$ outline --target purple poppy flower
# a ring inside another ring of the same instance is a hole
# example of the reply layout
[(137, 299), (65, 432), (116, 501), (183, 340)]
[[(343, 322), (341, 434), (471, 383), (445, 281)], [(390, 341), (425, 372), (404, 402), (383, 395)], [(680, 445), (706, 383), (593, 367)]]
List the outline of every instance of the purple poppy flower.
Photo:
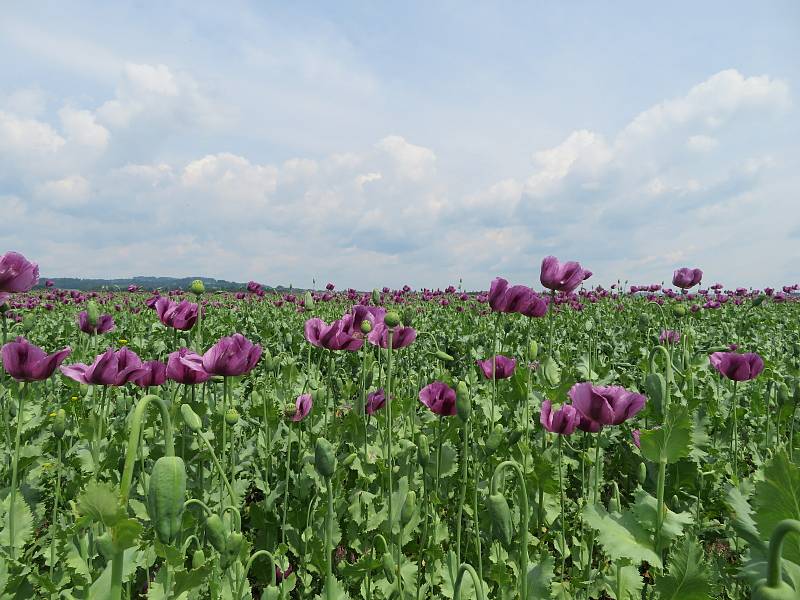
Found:
[(162, 385), (166, 380), (166, 371), (167, 365), (161, 361), (155, 360), (143, 362), (144, 373), (132, 381), (137, 385), (143, 388)]
[(497, 355), (496, 357), (483, 360), (476, 360), (476, 364), (480, 367), (484, 375), (488, 379), (492, 379), (493, 365), (495, 373), (495, 379), (504, 379), (512, 376), (516, 365), (516, 360), (502, 355)]
[(49, 355), (40, 348), (32, 344), (26, 339), (20, 336), (15, 341), (7, 343), (3, 346), (1, 352), (3, 369), (16, 380), (22, 382), (42, 381), (48, 378), (70, 353), (71, 349), (67, 347), (55, 353)]
[(140, 377), (146, 372), (139, 357), (132, 351), (125, 347), (116, 352), (111, 347), (104, 353), (96, 357), (91, 366), (80, 363), (60, 367), (62, 373), (69, 378), (87, 385), (102, 385), (121, 386)]
[(190, 330), (194, 325), (198, 317), (198, 305), (183, 299), (180, 303), (175, 303), (167, 298), (163, 297), (157, 300), (155, 304), (156, 311), (161, 322), (166, 326), (185, 331)]
[(90, 324), (87, 311), (81, 311), (77, 316), (77, 321), (81, 331), (90, 335), (103, 334), (115, 330), (115, 324), (112, 316), (108, 314), (103, 314), (99, 316), (96, 326), (94, 327)]
[(27, 260), (23, 255), (13, 251), (9, 251), (0, 257), (0, 303), (2, 303), (9, 293), (26, 292), (33, 288), (39, 282), (39, 270), (38, 265)]
[(672, 330), (662, 330), (658, 338), (660, 343), (665, 344), (678, 344), (680, 340), (680, 333), (676, 331)]
[(367, 399), (365, 407), (365, 411), (368, 415), (372, 415), (379, 410), (384, 407), (386, 401), (384, 389), (380, 388), (375, 391), (371, 392), (367, 395)]
[(295, 411), (291, 418), (292, 421), (299, 422), (303, 420), (311, 411), (313, 407), (313, 399), (311, 394), (304, 394), (297, 397), (295, 405)]
[(645, 396), (618, 386), (595, 386), (588, 382), (574, 384), (568, 394), (577, 410), (581, 413), (582, 419), (579, 427), (584, 430), (594, 432), (598, 431), (603, 425), (619, 425), (636, 414), (644, 407), (646, 400)]
[(262, 290), (262, 285), (254, 281), (249, 281), (247, 285), (247, 291), (251, 293), (256, 294)]
[(169, 354), (166, 369), (166, 377), (169, 379), (185, 385), (191, 385), (205, 382), (210, 378), (210, 374), (205, 371), (202, 364), (202, 357), (198, 354), (184, 347), (179, 350)]
[(690, 288), (700, 283), (702, 279), (703, 274), (702, 270), (698, 268), (692, 269), (693, 268), (684, 267), (674, 271), (672, 282), (675, 286), (685, 290)]
[(440, 416), (451, 416), (456, 414), (456, 395), (455, 391), (442, 381), (436, 381), (424, 387), (419, 393), (419, 400), (434, 413)]
[(545, 400), (542, 404), (540, 418), (540, 422), (547, 431), (563, 435), (569, 435), (573, 433), (580, 422), (581, 418), (579, 413), (574, 406), (567, 404), (562, 405), (557, 411), (552, 412), (552, 405), (550, 400)]
[[(392, 330), (392, 349), (400, 349), (408, 346), (416, 340), (417, 333), (415, 329), (411, 327), (405, 327), (399, 325)], [(383, 348), (388, 348), (388, 340), (389, 328), (382, 322), (378, 322), (367, 337), (369, 342), (376, 346)]]
[(203, 355), (202, 364), (205, 371), (213, 375), (230, 376), (237, 376), (245, 374), (252, 370), (260, 358), (262, 353), (261, 345), (255, 345), (242, 335), (237, 333), (229, 337), (223, 337)]
[(758, 354), (754, 353), (739, 354), (735, 352), (715, 352), (709, 356), (710, 363), (718, 372), (727, 378), (736, 381), (744, 381), (756, 378), (764, 370), (764, 363), (762, 359)]
[(276, 584), (280, 584), (283, 580), (289, 577), (294, 571), (292, 565), (289, 565), (285, 571), (281, 570), (276, 564), (275, 566), (275, 578)]
[(387, 311), (384, 307), (368, 306), (359, 304), (352, 307), (351, 311), (352, 315), (352, 321), (353, 333), (357, 334), (360, 333), (360, 327), (364, 320), (369, 321), (373, 329), (377, 323), (382, 323)]
[(543, 259), (541, 266), (540, 281), (543, 286), (551, 290), (569, 293), (573, 291), (586, 279), (591, 276), (591, 272), (584, 270), (578, 262), (571, 261), (561, 264), (555, 256), (548, 256)]
[(504, 278), (497, 277), (491, 282), (488, 298), (490, 306), (494, 312), (519, 313), (531, 317), (540, 317), (547, 313), (547, 303), (530, 288), (523, 285), (508, 286), (508, 282)]
[(342, 350), (355, 351), (363, 347), (363, 339), (358, 338), (353, 335), (353, 316), (349, 314), (342, 319), (334, 321), (329, 325), (319, 318), (313, 318), (306, 321), (304, 329), (305, 337), (312, 345), (330, 350)]

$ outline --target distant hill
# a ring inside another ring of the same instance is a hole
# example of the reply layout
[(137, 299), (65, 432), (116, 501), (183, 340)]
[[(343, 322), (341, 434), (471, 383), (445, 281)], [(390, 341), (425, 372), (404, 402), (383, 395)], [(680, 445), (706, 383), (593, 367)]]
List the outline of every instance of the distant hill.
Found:
[[(162, 290), (187, 289), (193, 280), (199, 279), (203, 281), (207, 291), (240, 291), (246, 289), (247, 284), (205, 277), (189, 277), (181, 278), (167, 277), (137, 276), (130, 278), (108, 279), (96, 279), (44, 277), (40, 278), (39, 288), (43, 288), (47, 279), (52, 280), (57, 288), (64, 289), (72, 289), (86, 291), (117, 290), (126, 291), (130, 285), (136, 285), (145, 290), (150, 290), (159, 288)], [(264, 290), (285, 289), (281, 286), (274, 288), (267, 286), (263, 286)]]

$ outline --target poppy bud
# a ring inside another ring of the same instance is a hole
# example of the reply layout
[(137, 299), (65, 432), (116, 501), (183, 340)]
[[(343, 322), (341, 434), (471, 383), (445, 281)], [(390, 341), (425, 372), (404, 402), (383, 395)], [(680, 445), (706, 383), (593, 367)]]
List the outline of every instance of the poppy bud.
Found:
[(99, 307), (94, 300), (90, 300), (87, 304), (87, 319), (89, 324), (92, 328), (96, 328), (98, 324), (100, 313)]
[(539, 349), (538, 344), (535, 340), (530, 342), (529, 349), (529, 358), (532, 360), (536, 359), (538, 355), (538, 351)]
[(192, 557), (192, 569), (195, 570), (201, 568), (205, 563), (205, 557), (204, 553), (202, 549), (197, 549), (194, 553)]
[(66, 419), (66, 413), (64, 409), (60, 409), (56, 412), (56, 416), (54, 418), (52, 429), (54, 434), (56, 438), (61, 439), (65, 433)]
[(517, 443), (522, 437), (524, 433), (524, 429), (522, 425), (518, 425), (508, 436), (508, 441), (509, 445), (513, 445)]
[(188, 404), (182, 404), (180, 409), (183, 420), (187, 427), (194, 433), (199, 433), (202, 428), (202, 422), (200, 418)]
[(226, 411), (224, 419), (229, 426), (235, 426), (239, 419), (239, 413), (235, 408), (231, 408)]
[(777, 391), (777, 401), (779, 406), (783, 406), (789, 402), (790, 392), (788, 385), (783, 382), (779, 384)]
[(594, 321), (590, 316), (584, 323), (584, 328), (586, 332), (591, 332), (594, 328)]
[(461, 421), (464, 423), (468, 422), (471, 412), (471, 404), (468, 387), (464, 381), (460, 381), (456, 387), (456, 413)]
[(384, 317), (384, 323), (388, 328), (393, 328), (399, 325), (401, 321), (398, 313), (394, 311), (388, 311)]
[(678, 509), (679, 503), (679, 499), (677, 495), (673, 495), (672, 500), (672, 506), (674, 509)]
[(199, 279), (195, 279), (190, 285), (189, 290), (192, 294), (198, 296), (202, 295), (205, 291), (205, 289), (203, 281)]
[(639, 464), (639, 466), (637, 475), (637, 479), (640, 485), (643, 485), (646, 479), (647, 475), (647, 471), (646, 464), (643, 462)]
[(345, 467), (349, 467), (354, 461), (357, 457), (357, 454), (354, 452), (350, 454), (343, 460), (342, 465)]
[(416, 450), (416, 445), (411, 441), (407, 439), (401, 438), (398, 443), (400, 448), (400, 455), (408, 454)]
[(507, 549), (511, 547), (513, 536), (513, 528), (510, 508), (506, 499), (501, 493), (489, 494), (487, 502), (489, 512), (492, 524), (493, 532), (496, 539)]
[(661, 413), (667, 390), (665, 378), (659, 373), (651, 373), (646, 376), (644, 384), (644, 388), (648, 399), (655, 406), (658, 413)]
[(361, 322), (360, 329), (363, 334), (369, 334), (372, 330), (372, 323), (368, 320), (366, 319)]
[(114, 543), (109, 529), (106, 532), (95, 539), (97, 547), (103, 557), (107, 560), (111, 560), (115, 553), (114, 550)]
[(204, 524), (206, 534), (206, 538), (213, 548), (217, 550), (221, 554), (225, 551), (227, 542), (225, 532), (225, 527), (220, 517), (216, 514), (212, 514), (207, 517)]
[(672, 311), (674, 316), (678, 317), (682, 317), (686, 315), (687, 311), (685, 306), (681, 304), (676, 304), (672, 306)]
[(323, 386), (311, 391), (312, 401), (316, 404), (324, 402), (326, 397), (326, 390)]
[(29, 333), (34, 328), (35, 324), (35, 316), (31, 313), (29, 313), (24, 316), (22, 323), (22, 328), (25, 333)]
[(307, 310), (311, 310), (313, 309), (315, 304), (312, 293), (310, 291), (306, 291), (304, 298), (304, 306)]
[(382, 565), (384, 573), (389, 583), (394, 583), (395, 573), (395, 564), (391, 555), (388, 551), (384, 553), (382, 560)]
[(500, 445), (505, 435), (505, 432), (501, 424), (497, 424), (492, 431), (488, 437), (486, 443), (486, 447), (488, 452), (494, 452)]
[(380, 291), (376, 288), (374, 288), (371, 294), (371, 298), (374, 305), (376, 305), (376, 306), (380, 304), (381, 296)]
[(336, 458), (334, 449), (331, 443), (324, 438), (318, 438), (315, 447), (315, 467), (320, 476), (324, 478), (329, 478), (333, 476), (336, 468)]
[(438, 350), (435, 354), (436, 358), (443, 361), (444, 362), (449, 362), (453, 360), (453, 357), (445, 352)]
[(421, 433), (418, 437), (417, 442), (417, 457), (419, 465), (424, 468), (428, 464), (430, 460), (430, 450), (429, 443), (428, 439), (426, 435)]
[(621, 513), (622, 509), (621, 504), (621, 499), (618, 485), (616, 481), (613, 481), (612, 484), (613, 493), (609, 502), (609, 512), (616, 512)]
[(416, 494), (413, 490), (408, 492), (401, 510), (400, 519), (401, 525), (404, 527), (410, 522), (415, 512), (416, 506)]
[(404, 327), (411, 327), (413, 323), (414, 312), (412, 308), (408, 307), (402, 311), (401, 319)]

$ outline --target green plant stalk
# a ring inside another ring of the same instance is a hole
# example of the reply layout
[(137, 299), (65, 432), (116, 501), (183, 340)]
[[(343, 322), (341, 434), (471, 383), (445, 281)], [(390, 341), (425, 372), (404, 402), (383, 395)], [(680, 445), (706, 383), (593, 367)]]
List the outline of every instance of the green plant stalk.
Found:
[(482, 580), (478, 576), (473, 567), (467, 563), (461, 563), (458, 571), (454, 588), (453, 600), (461, 600), (461, 590), (465, 573), (469, 574), (472, 580), (477, 600), (485, 600), (482, 584)]
[(558, 434), (558, 441), (557, 445), (559, 458), (558, 463), (558, 470), (560, 494), (561, 528), (561, 545), (562, 557), (561, 566), (562, 578), (566, 579), (566, 520), (565, 509), (563, 476), (562, 472), (563, 466), (562, 441), (562, 436)]
[(462, 453), (462, 475), (460, 497), (456, 525), (457, 553), (457, 562), (461, 565), (461, 537), (462, 525), (463, 507), (466, 500), (466, 489), (468, 473), (468, 459), (469, 437), (469, 430), (470, 424), (468, 420), (464, 425)]
[(332, 528), (334, 507), (333, 500), (333, 486), (331, 477), (327, 477), (326, 482), (328, 501), (328, 509), (326, 515), (325, 542), (326, 554), (326, 600), (333, 600), (333, 583), (332, 560), (333, 548), (332, 548), (333, 526)]
[(528, 499), (524, 474), (519, 464), (511, 460), (507, 460), (499, 464), (495, 470), (491, 482), (491, 493), (496, 494), (503, 478), (506, 470), (510, 470), (517, 476), (518, 482), (518, 501), (520, 504), (521, 521), (520, 526), (521, 531), (520, 542), (520, 548), (519, 567), (520, 577), (519, 588), (520, 598), (527, 599), (528, 543), (529, 509), (528, 504)]
[[(542, 484), (537, 484), (538, 490), (537, 521), (537, 527), (540, 533), (544, 526), (544, 488)], [(541, 453), (543, 456), (547, 448), (547, 439), (546, 430), (542, 429), (542, 438)]]
[(781, 581), (781, 563), (782, 549), (785, 536), (789, 533), (793, 533), (800, 534), (800, 521), (791, 519), (785, 519), (777, 524), (770, 538), (768, 555), (767, 576), (767, 586), (776, 589)]
[(657, 512), (656, 529), (655, 542), (656, 550), (660, 552), (661, 544), (661, 533), (664, 517), (664, 496), (667, 462), (664, 458), (659, 461), (659, 466), (657, 484)]
[(208, 450), (226, 489), (230, 497), (231, 503), (234, 507), (237, 503), (235, 494), (229, 482), (212, 446), (206, 437), (201, 432), (197, 434), (205, 444)]
[(56, 548), (57, 520), (58, 516), (58, 507), (60, 494), (61, 480), (62, 444), (60, 436), (57, 440), (56, 482), (51, 523), (51, 538), (50, 561), (50, 579), (54, 580), (54, 571)]
[[(228, 406), (228, 377), (223, 377), (223, 405), (221, 413), (222, 417), (222, 429), (221, 454), (223, 463), (223, 469), (220, 474), (224, 477), (226, 456), (227, 432), (227, 423), (225, 416)], [(220, 487), (220, 507), (223, 503), (223, 491)]]
[[(393, 490), (393, 452), (392, 445), (393, 431), (392, 391), (393, 341), (393, 331), (390, 327), (387, 332), (387, 347), (388, 351), (387, 370), (387, 392), (386, 397), (387, 419), (387, 438), (388, 460), (388, 516), (390, 540), (393, 536), (393, 502), (392, 498)], [(400, 563), (399, 558), (401, 552), (399, 534), (396, 540), (396, 560), (398, 572), (398, 589), (402, 592), (401, 588), (402, 584), (399, 578), (400, 574)]]
[(23, 413), (25, 393), (27, 389), (27, 383), (23, 383), (20, 389), (18, 401), (15, 447), (12, 465), (12, 479), (10, 493), (10, 500), (8, 516), (9, 520), (9, 532), (10, 552), (12, 560), (16, 557), (15, 538), (15, 504), (18, 480), (18, 468), (21, 440)]
[(733, 459), (734, 483), (738, 484), (738, 414), (737, 380), (734, 380), (733, 385), (734, 390), (733, 391), (732, 406), (731, 410), (733, 414), (733, 426), (732, 433), (731, 448)]
[(287, 513), (289, 483), (290, 465), (291, 443), (291, 430), (287, 427), (286, 453), (285, 476), (284, 496), (281, 535), (281, 542), (285, 543), (285, 536)]

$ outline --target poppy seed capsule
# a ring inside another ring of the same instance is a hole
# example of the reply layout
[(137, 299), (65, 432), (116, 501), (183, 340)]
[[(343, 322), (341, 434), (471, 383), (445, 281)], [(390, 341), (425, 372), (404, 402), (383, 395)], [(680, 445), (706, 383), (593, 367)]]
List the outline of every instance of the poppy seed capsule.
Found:
[(196, 279), (190, 284), (189, 291), (193, 294), (197, 296), (202, 295), (205, 291), (205, 289), (203, 281), (199, 279)]
[(643, 485), (646, 479), (647, 471), (646, 464), (643, 462), (639, 464), (639, 466), (637, 475), (637, 479), (640, 485)]
[(424, 434), (419, 434), (417, 441), (417, 457), (419, 465), (424, 468), (428, 464), (430, 460), (430, 451), (428, 437)]
[(230, 426), (235, 426), (239, 419), (239, 413), (235, 408), (231, 408), (226, 411), (225, 416), (225, 422)]
[(401, 321), (398, 313), (394, 311), (391, 311), (386, 313), (384, 317), (384, 323), (388, 328), (393, 328), (399, 325)]
[(361, 322), (360, 327), (361, 332), (366, 335), (367, 334), (369, 334), (372, 330), (372, 324), (368, 319), (367, 321), (366, 319)]
[(468, 422), (471, 412), (471, 404), (468, 387), (464, 381), (460, 381), (456, 387), (456, 413), (459, 419), (464, 423)]
[(327, 479), (333, 476), (336, 468), (336, 457), (332, 444), (324, 438), (318, 438), (315, 447), (315, 467), (320, 476)]
[(687, 311), (685, 306), (681, 304), (675, 304), (677, 305), (673, 305), (672, 310), (673, 314), (677, 317), (681, 317), (685, 316)]
[(98, 324), (100, 313), (99, 307), (94, 300), (90, 300), (87, 304), (87, 319), (89, 324), (92, 328), (96, 328)]
[(65, 433), (66, 419), (66, 413), (64, 409), (60, 409), (56, 412), (56, 416), (54, 418), (52, 429), (54, 434), (56, 438), (61, 439)]
[(181, 414), (184, 422), (191, 431), (198, 434), (202, 428), (202, 422), (200, 418), (188, 404), (181, 404)]

